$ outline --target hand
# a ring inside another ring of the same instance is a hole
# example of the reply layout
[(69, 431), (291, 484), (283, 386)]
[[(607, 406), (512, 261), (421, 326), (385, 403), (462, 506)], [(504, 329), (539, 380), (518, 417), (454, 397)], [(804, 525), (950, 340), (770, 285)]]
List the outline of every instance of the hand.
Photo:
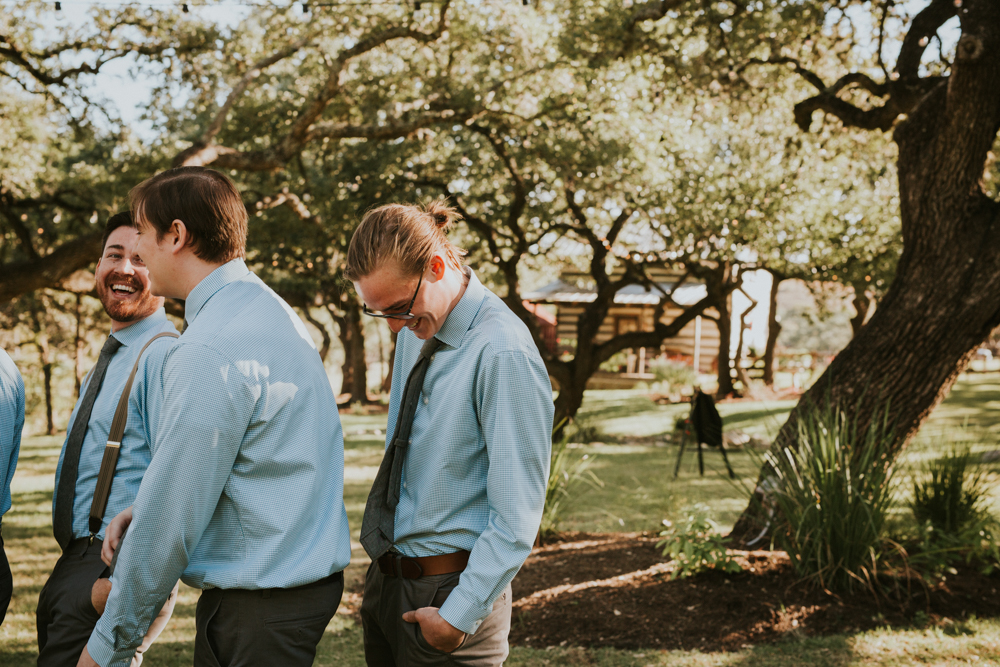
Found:
[(111, 591), (112, 585), (109, 579), (105, 578), (99, 578), (94, 584), (92, 588), (91, 597), (92, 605), (99, 614), (103, 614), (109, 596)]
[(92, 659), (86, 646), (85, 647), (77, 664), (77, 667), (101, 667), (97, 662)]
[(426, 641), (433, 647), (445, 653), (451, 653), (461, 645), (465, 638), (465, 633), (453, 626), (440, 616), (438, 607), (425, 607), (412, 611), (405, 612), (402, 617), (405, 622), (412, 623), (419, 623), (421, 631)]
[(132, 521), (133, 515), (133, 508), (130, 506), (117, 515), (109, 524), (105, 532), (105, 537), (102, 548), (101, 555), (102, 560), (106, 565), (110, 566), (115, 552), (121, 541), (123, 534)]

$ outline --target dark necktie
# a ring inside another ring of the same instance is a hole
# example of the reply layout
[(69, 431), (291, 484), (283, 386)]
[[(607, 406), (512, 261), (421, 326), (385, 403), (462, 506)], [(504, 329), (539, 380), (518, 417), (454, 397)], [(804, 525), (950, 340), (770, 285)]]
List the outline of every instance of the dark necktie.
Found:
[(399, 501), (402, 469), (410, 439), (410, 431), (431, 356), (442, 343), (433, 337), (423, 344), (419, 358), (411, 371), (404, 389), (393, 437), (386, 451), (367, 501), (363, 518), (360, 542), (372, 560), (376, 560), (387, 552), (393, 544), (395, 511)]
[(122, 343), (110, 335), (101, 352), (76, 415), (67, 443), (57, 491), (53, 527), (55, 537), (61, 548), (65, 550), (72, 538), (73, 507), (82, 447), (95, 401), (100, 390), (106, 371), (111, 359)]

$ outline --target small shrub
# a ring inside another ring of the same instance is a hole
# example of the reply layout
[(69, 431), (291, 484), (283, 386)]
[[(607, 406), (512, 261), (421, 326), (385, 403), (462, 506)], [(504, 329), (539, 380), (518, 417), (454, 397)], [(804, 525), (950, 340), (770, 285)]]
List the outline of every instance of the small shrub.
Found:
[(871, 425), (863, 429), (841, 409), (829, 403), (806, 410), (798, 416), (798, 435), (796, 444), (766, 454), (765, 459), (774, 474), (772, 496), (783, 525), (778, 526), (774, 539), (788, 553), (799, 575), (829, 589), (851, 590), (858, 584), (875, 591), (877, 569), (882, 555), (887, 517), (895, 496), (894, 473), (894, 435), (886, 414), (873, 417)]
[(959, 560), (976, 561), (988, 572), (995, 568), (1000, 560), (1000, 549), (997, 539), (999, 533), (997, 522), (987, 509), (990, 487), (986, 469), (976, 460), (968, 444), (954, 444), (944, 455), (928, 463), (913, 479), (913, 496), (909, 504), (914, 517), (921, 528), (921, 548), (914, 562), (932, 573), (938, 574)]
[(603, 487), (603, 483), (590, 468), (595, 458), (585, 454), (581, 456), (575, 455), (567, 445), (566, 438), (553, 445), (550, 469), (546, 490), (545, 504), (540, 527), (540, 538), (545, 539), (558, 532), (566, 507), (581, 484), (594, 488)]
[(564, 433), (564, 439), (568, 442), (574, 442), (586, 444), (602, 440), (604, 436), (599, 427), (587, 420), (573, 420), (567, 426)]
[(671, 389), (678, 389), (684, 386), (693, 386), (696, 381), (696, 376), (694, 368), (687, 364), (667, 359), (653, 359), (647, 366), (647, 371), (655, 376), (656, 381), (668, 384)]
[(656, 546), (663, 549), (663, 555), (668, 556), (677, 564), (671, 575), (671, 579), (684, 578), (711, 569), (732, 574), (743, 570), (728, 552), (719, 533), (717, 524), (707, 517), (707, 506), (700, 504), (686, 510), (683, 522), (675, 524), (666, 519), (662, 522), (667, 528), (659, 534), (663, 539), (658, 542)]

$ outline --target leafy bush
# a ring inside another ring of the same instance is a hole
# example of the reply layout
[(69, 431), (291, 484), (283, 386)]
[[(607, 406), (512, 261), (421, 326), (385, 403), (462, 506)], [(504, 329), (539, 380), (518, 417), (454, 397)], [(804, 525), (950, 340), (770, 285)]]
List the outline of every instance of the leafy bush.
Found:
[(802, 412), (798, 418), (798, 438), (794, 445), (766, 453), (765, 458), (774, 474), (771, 492), (780, 517), (774, 540), (788, 553), (799, 575), (829, 589), (851, 590), (859, 584), (874, 591), (877, 586), (877, 569), (882, 557), (886, 520), (895, 496), (894, 473), (894, 435), (886, 414), (876, 413), (871, 424), (863, 428), (838, 407), (828, 403)]
[(915, 558), (916, 563), (935, 573), (961, 559), (968, 561), (977, 560), (987, 572), (996, 567), (1000, 558), (1000, 549), (997, 538), (1000, 534), (996, 521), (987, 509), (990, 486), (986, 470), (974, 457), (968, 444), (954, 444), (944, 455), (928, 463), (913, 479), (913, 496), (909, 504), (914, 517), (921, 528), (921, 551)]
[(668, 556), (677, 564), (671, 575), (671, 579), (684, 578), (711, 569), (734, 574), (743, 570), (727, 551), (718, 530), (717, 524), (707, 517), (708, 506), (700, 504), (686, 510), (684, 520), (678, 525), (666, 520), (662, 521), (667, 529), (659, 534), (663, 539), (656, 544), (658, 548), (662, 547), (664, 556)]
[(603, 487), (603, 483), (590, 468), (595, 458), (585, 454), (581, 456), (575, 455), (566, 444), (568, 439), (564, 438), (553, 446), (550, 470), (546, 490), (545, 504), (540, 527), (540, 536), (543, 540), (557, 533), (567, 505), (581, 484), (593, 487)]
[(693, 386), (696, 382), (696, 375), (693, 367), (684, 363), (660, 358), (653, 360), (647, 364), (647, 371), (655, 376), (657, 382), (663, 382), (668, 384), (672, 388), (678, 388), (686, 386)]

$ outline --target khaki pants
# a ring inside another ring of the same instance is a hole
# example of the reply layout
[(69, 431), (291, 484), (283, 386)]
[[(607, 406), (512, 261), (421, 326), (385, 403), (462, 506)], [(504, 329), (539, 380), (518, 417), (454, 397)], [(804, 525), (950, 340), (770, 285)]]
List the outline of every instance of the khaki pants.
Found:
[(474, 635), (468, 635), (458, 649), (450, 653), (444, 653), (431, 646), (423, 637), (419, 624), (402, 621), (402, 613), (425, 607), (441, 607), (450, 593), (458, 584), (461, 573), (442, 574), (413, 579), (385, 576), (374, 562), (369, 568), (366, 577), (361, 613), (366, 661), (369, 667), (422, 667), (439, 666), (500, 667), (509, 653), (508, 639), (511, 619), (511, 589), (510, 584), (495, 602), (491, 611)]

